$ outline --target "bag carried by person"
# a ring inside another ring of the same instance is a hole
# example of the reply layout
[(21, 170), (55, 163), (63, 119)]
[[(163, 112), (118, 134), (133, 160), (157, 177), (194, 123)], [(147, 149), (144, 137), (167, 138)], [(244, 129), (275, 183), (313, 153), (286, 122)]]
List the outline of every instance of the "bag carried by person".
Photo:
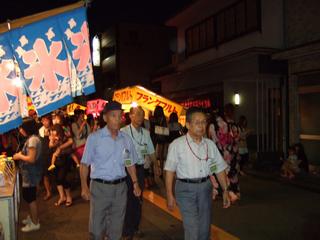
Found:
[(164, 127), (156, 125), (155, 128), (155, 134), (159, 135), (168, 136), (169, 136), (169, 129), (168, 127)]

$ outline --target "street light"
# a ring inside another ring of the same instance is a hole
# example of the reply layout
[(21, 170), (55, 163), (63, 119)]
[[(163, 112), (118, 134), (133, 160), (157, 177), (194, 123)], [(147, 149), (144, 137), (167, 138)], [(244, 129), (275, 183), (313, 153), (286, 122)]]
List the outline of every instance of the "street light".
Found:
[(235, 93), (234, 96), (234, 104), (238, 106), (239, 104), (240, 106), (240, 94), (239, 93)]
[(93, 60), (93, 65), (96, 66), (100, 66), (100, 41), (98, 36), (97, 35), (95, 36), (94, 37), (92, 41), (92, 46), (93, 54), (92, 52)]

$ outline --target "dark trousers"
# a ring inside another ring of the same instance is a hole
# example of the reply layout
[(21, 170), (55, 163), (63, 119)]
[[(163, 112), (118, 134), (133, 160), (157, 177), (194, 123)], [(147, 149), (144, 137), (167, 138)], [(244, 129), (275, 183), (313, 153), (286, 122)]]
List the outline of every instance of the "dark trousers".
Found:
[[(133, 236), (135, 232), (139, 230), (140, 220), (141, 222), (142, 208), (142, 192), (140, 198), (136, 197), (133, 192), (133, 185), (130, 177), (127, 177), (127, 181), (128, 191), (127, 198), (128, 196), (127, 202), (125, 218), (123, 232), (123, 236)], [(144, 170), (143, 165), (136, 165), (136, 169), (138, 181), (140, 187), (143, 192), (144, 186)]]
[(57, 165), (55, 171), (56, 183), (58, 186), (61, 185), (64, 187), (62, 188), (69, 189), (71, 186), (71, 184), (68, 178), (68, 174), (70, 173), (71, 169), (71, 161), (70, 159), (66, 159), (66, 163), (65, 163), (62, 165)]

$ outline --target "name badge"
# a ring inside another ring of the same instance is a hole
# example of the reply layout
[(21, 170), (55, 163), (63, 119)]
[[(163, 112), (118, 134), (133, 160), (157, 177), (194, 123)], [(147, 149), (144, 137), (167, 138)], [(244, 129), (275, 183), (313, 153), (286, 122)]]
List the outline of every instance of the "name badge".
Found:
[(147, 149), (147, 145), (144, 145), (141, 150), (142, 151), (140, 151), (142, 156), (144, 156), (148, 154)]
[(124, 149), (123, 152), (123, 157), (125, 164), (125, 166), (130, 166), (132, 165), (132, 161), (130, 157), (130, 151), (128, 149)]
[(217, 168), (218, 167), (214, 164), (213, 164), (211, 165), (210, 166), (210, 170), (211, 174), (214, 174), (216, 172)]
[(132, 164), (132, 160), (130, 159), (126, 159), (124, 160), (125, 162), (125, 166), (131, 166)]

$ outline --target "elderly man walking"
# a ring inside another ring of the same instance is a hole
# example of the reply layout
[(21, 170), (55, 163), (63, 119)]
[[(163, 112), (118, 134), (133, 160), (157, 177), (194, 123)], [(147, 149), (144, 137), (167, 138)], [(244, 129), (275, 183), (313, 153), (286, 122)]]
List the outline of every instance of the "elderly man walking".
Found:
[[(135, 165), (137, 161), (137, 155), (131, 138), (123, 132), (119, 131), (121, 122), (122, 111), (120, 103), (111, 101), (107, 104), (102, 112), (104, 121), (108, 124), (106, 126), (93, 133), (88, 137), (85, 148), (80, 167), (81, 185), (82, 190), (81, 194), (83, 198), (90, 201), (89, 232), (89, 239), (96, 240), (104, 239), (105, 235), (108, 234), (108, 239), (113, 240), (118, 240), (121, 238), (127, 200), (126, 169), (130, 176), (133, 183), (133, 192), (135, 196), (139, 197), (141, 193), (136, 173)], [(91, 167), (90, 176), (90, 191), (87, 183), (87, 179), (89, 172), (89, 166)], [(106, 228), (108, 221), (108, 230)]]
[[(225, 172), (227, 165), (221, 156), (214, 142), (204, 137), (207, 123), (205, 114), (201, 108), (192, 107), (187, 110), (186, 117), (186, 126), (188, 130), (187, 134), (176, 139), (170, 145), (165, 166), (166, 174), (166, 181), (167, 203), (169, 210), (173, 210), (177, 202), (181, 212), (183, 221), (185, 240), (210, 240), (210, 232), (212, 201), (212, 185), (210, 181), (210, 175), (215, 173), (223, 190), (223, 206), (226, 208), (230, 206), (230, 202), (228, 193), (227, 178)], [(175, 195), (173, 193), (173, 185), (176, 174)]]
[[(129, 115), (131, 123), (120, 130), (128, 134), (133, 141), (138, 157), (138, 161), (136, 165), (136, 168), (139, 185), (143, 192), (144, 186), (144, 164), (148, 164), (146, 161), (152, 160), (150, 161), (156, 162), (155, 151), (150, 135), (149, 131), (142, 127), (144, 120), (144, 111), (140, 106), (136, 107), (131, 107)], [(142, 205), (142, 199), (135, 197), (132, 191), (133, 187), (132, 181), (129, 179), (127, 179), (128, 189), (128, 197), (126, 213), (124, 225), (123, 234), (125, 240), (133, 240), (134, 235), (139, 236), (143, 235), (141, 231), (139, 231), (139, 227), (141, 219)]]

